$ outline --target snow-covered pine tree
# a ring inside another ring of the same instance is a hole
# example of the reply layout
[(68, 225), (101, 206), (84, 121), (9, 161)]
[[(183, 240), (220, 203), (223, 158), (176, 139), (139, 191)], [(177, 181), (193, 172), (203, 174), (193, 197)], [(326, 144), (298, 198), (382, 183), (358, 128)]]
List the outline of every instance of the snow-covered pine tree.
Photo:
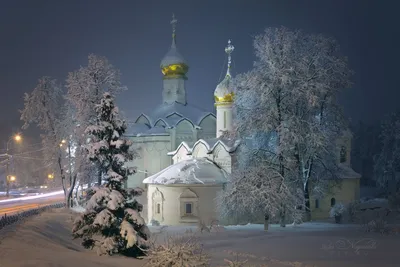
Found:
[(128, 175), (134, 173), (136, 169), (126, 167), (125, 162), (133, 159), (133, 153), (130, 149), (131, 141), (121, 138), (126, 129), (126, 123), (119, 116), (118, 108), (114, 104), (114, 99), (109, 93), (105, 93), (100, 104), (96, 106), (97, 119), (96, 125), (88, 126), (86, 132), (91, 138), (90, 144), (86, 146), (89, 159), (98, 164), (101, 168), (105, 183), (91, 191), (92, 195), (86, 206), (86, 211), (76, 219), (72, 232), (74, 238), (82, 238), (84, 248), (97, 248), (98, 255), (119, 253), (127, 255), (136, 256), (141, 252), (140, 248), (146, 248), (150, 233), (141, 214), (142, 206), (133, 198), (143, 193), (142, 189), (138, 188), (128, 190), (123, 188), (123, 184), (126, 180)]

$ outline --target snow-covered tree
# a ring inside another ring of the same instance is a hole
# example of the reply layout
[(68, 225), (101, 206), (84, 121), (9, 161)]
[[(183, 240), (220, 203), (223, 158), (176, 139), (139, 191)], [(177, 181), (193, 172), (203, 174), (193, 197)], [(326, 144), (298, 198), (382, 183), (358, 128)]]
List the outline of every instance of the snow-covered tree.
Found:
[(348, 88), (351, 84), (349, 79), (351, 72), (348, 68), (346, 58), (340, 56), (338, 44), (334, 40), (321, 35), (307, 34), (299, 30), (293, 31), (281, 26), (281, 28), (267, 28), (264, 33), (255, 37), (254, 46), (257, 59), (252, 70), (236, 77), (235, 82), (236, 95), (234, 105), (236, 129), (240, 138), (268, 135), (273, 132), (275, 148), (271, 149), (271, 145), (260, 144), (251, 148), (256, 153), (264, 155), (267, 160), (287, 182), (303, 191), (305, 204), (307, 204), (308, 193), (314, 189), (309, 188), (310, 180), (314, 178), (313, 184), (323, 183), (328, 178), (336, 178), (337, 168), (337, 158), (335, 142), (341, 135), (345, 125), (340, 107), (336, 103), (337, 92), (344, 88)]
[(43, 145), (44, 165), (51, 170), (57, 170), (58, 176), (60, 179), (58, 184), (62, 184), (66, 195), (66, 190), (64, 182), (65, 174), (63, 166), (63, 160), (59, 145), (64, 135), (63, 128), (61, 127), (62, 115), (60, 107), (62, 106), (62, 91), (56, 80), (52, 79), (49, 77), (43, 77), (39, 79), (38, 84), (30, 94), (26, 93), (24, 99), (24, 108), (21, 112), (21, 120), (24, 121), (23, 130), (30, 126), (28, 125), (35, 124), (42, 132), (41, 136)]
[[(126, 89), (126, 87), (121, 84), (120, 75), (121, 77), (120, 71), (113, 66), (106, 58), (98, 55), (90, 54), (88, 57), (88, 65), (68, 74), (66, 89), (68, 89), (66, 97), (68, 103), (75, 109), (75, 119), (77, 127), (76, 132), (76, 136), (79, 137), (78, 143), (84, 144), (86, 140), (85, 134), (84, 132), (88, 125), (93, 124), (96, 119), (95, 106), (99, 102), (104, 92), (109, 92), (114, 95)], [(101, 176), (98, 174), (98, 183), (101, 184)]]
[(125, 253), (130, 254), (139, 248), (147, 245), (150, 234), (144, 220), (141, 216), (142, 206), (134, 198), (142, 193), (142, 189), (139, 188), (127, 190), (122, 187), (129, 174), (135, 173), (135, 168), (126, 167), (125, 163), (133, 159), (133, 154), (130, 150), (131, 142), (122, 137), (126, 129), (126, 122), (120, 119), (118, 109), (114, 104), (113, 98), (109, 93), (105, 93), (99, 104), (95, 108), (97, 116), (95, 124), (87, 127), (85, 132), (89, 135), (91, 139), (90, 143), (86, 146), (88, 157), (91, 161), (98, 163), (101, 168), (105, 184), (92, 190), (92, 195), (86, 206), (86, 212), (77, 218), (74, 224), (73, 235), (76, 238), (83, 238), (83, 245), (88, 248), (96, 247), (99, 254), (104, 254)]
[(375, 157), (374, 162), (374, 179), (379, 187), (385, 190), (388, 195), (392, 195), (400, 191), (400, 111), (391, 115), (382, 123), (381, 128), (381, 132), (380, 136), (381, 142), (381, 152)]

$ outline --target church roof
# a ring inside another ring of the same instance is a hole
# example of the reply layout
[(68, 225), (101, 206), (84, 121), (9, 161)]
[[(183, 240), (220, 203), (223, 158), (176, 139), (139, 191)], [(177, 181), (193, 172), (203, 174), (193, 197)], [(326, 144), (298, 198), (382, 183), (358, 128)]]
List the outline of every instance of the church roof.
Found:
[[(165, 130), (158, 129), (152, 130), (155, 126), (159, 122), (164, 123), (166, 128), (173, 128), (177, 126), (182, 120), (186, 120), (190, 122), (194, 127), (199, 127), (202, 120), (208, 116), (211, 116), (215, 118), (215, 115), (211, 112), (206, 111), (200, 108), (187, 104), (185, 105), (177, 102), (171, 103), (173, 104), (164, 103), (160, 105), (155, 109), (151, 112), (147, 113), (143, 113), (138, 117), (136, 121), (128, 126), (127, 133), (128, 136), (141, 134), (142, 135), (165, 134), (169, 133)], [(147, 120), (146, 124), (142, 123), (138, 123), (139, 118), (143, 117)]]
[(164, 57), (161, 62), (160, 67), (162, 68), (171, 65), (179, 64), (183, 64), (188, 65), (187, 62), (177, 49), (175, 45), (173, 45)]
[(178, 184), (220, 184), (228, 182), (228, 174), (214, 162), (206, 158), (198, 158), (196, 159), (191, 159), (182, 161), (170, 166), (163, 170), (143, 180), (143, 183), (148, 184), (161, 184), (165, 185)]
[(339, 163), (339, 177), (343, 179), (354, 179), (361, 178), (361, 174), (358, 173), (353, 170), (349, 165), (341, 163), (340, 165)]
[(232, 153), (236, 150), (240, 143), (240, 140), (235, 140), (220, 138), (213, 138), (211, 139), (200, 139), (192, 145), (186, 142), (182, 142), (177, 148), (177, 149), (173, 151), (168, 153), (168, 155), (173, 156), (178, 152), (181, 147), (182, 146), (186, 146), (184, 147), (188, 150), (188, 154), (191, 154), (196, 146), (200, 144), (206, 145), (205, 146), (207, 150), (207, 153), (212, 153), (217, 146), (219, 144), (223, 145), (222, 146), (227, 152)]
[(197, 107), (188, 104), (184, 105), (184, 104), (177, 102), (171, 103), (173, 104), (164, 103), (157, 107), (148, 117), (155, 123), (158, 119), (162, 119), (167, 122), (169, 127), (173, 127), (183, 118), (185, 118), (192, 122), (195, 125), (199, 125), (203, 118), (209, 115), (216, 116), (211, 112), (209, 112)]

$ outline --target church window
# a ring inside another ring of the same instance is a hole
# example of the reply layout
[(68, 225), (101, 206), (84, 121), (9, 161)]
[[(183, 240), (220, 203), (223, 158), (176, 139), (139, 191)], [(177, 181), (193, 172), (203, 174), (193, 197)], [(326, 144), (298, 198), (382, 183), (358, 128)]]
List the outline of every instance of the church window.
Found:
[(319, 199), (315, 199), (315, 208), (319, 208)]
[(346, 147), (344, 146), (342, 146), (340, 152), (340, 163), (343, 163), (347, 161), (347, 154)]
[(191, 215), (192, 213), (192, 203), (185, 203), (185, 214), (187, 215)]
[(227, 116), (226, 111), (224, 111), (224, 128), (226, 128), (226, 118)]
[(199, 201), (198, 197), (195, 192), (188, 188), (184, 190), (180, 196), (180, 222), (184, 222), (191, 223), (197, 222), (198, 220), (197, 216), (198, 216)]
[(162, 193), (157, 187), (156, 189), (152, 195), (152, 213), (153, 219), (159, 221), (159, 222), (163, 222), (164, 218), (163, 217), (163, 210), (164, 198)]
[(161, 204), (159, 203), (157, 203), (156, 210), (156, 214), (160, 214), (161, 212)]
[(331, 207), (335, 206), (336, 202), (336, 199), (335, 198), (331, 198)]

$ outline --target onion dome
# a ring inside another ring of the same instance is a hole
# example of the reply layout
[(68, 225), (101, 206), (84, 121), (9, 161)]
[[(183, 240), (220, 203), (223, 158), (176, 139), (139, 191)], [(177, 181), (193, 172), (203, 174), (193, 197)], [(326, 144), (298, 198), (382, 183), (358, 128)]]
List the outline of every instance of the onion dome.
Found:
[(165, 79), (182, 78), (187, 79), (186, 74), (188, 71), (188, 65), (186, 61), (183, 57), (179, 52), (176, 46), (176, 27), (177, 21), (174, 15), (171, 23), (173, 31), (172, 38), (172, 44), (170, 49), (164, 57), (161, 62), (160, 67)]
[(231, 64), (231, 54), (234, 50), (234, 46), (231, 44), (231, 40), (229, 40), (228, 43), (227, 48), (226, 46), (225, 51), (228, 55), (228, 63), (227, 72), (224, 78), (217, 86), (214, 92), (215, 104), (215, 105), (219, 105), (230, 104), (232, 103), (234, 99), (234, 95), (232, 81), (232, 77), (230, 72)]

